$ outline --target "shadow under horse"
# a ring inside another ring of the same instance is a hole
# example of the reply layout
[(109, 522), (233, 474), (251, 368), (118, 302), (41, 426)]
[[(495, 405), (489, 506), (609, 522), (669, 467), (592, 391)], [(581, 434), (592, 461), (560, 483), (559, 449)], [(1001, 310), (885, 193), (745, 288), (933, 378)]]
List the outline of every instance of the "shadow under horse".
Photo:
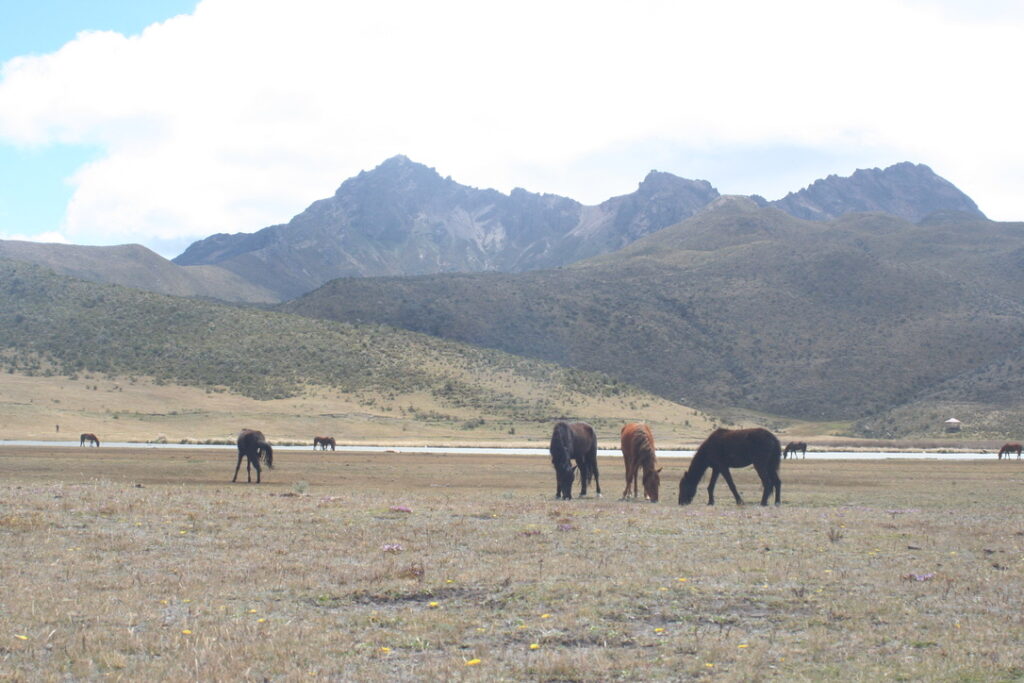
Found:
[[(581, 488), (580, 497), (586, 496), (589, 483), (593, 479), (597, 496), (601, 496), (597, 458), (597, 439), (593, 428), (585, 422), (566, 422), (562, 421), (555, 424), (550, 444), (552, 463), (556, 472), (556, 499), (572, 500), (571, 492), (576, 468), (580, 471)], [(571, 465), (571, 461), (575, 461), (576, 466)]]
[(255, 468), (257, 475), (257, 484), (261, 483), (261, 460), (266, 464), (268, 468), (273, 469), (273, 450), (261, 431), (247, 429), (240, 432), (237, 440), (238, 452), (238, 459), (234, 476), (232, 482), (236, 481), (243, 458), (247, 458), (247, 481), (251, 484), (251, 469)]
[(705, 440), (694, 454), (689, 468), (680, 481), (678, 501), (680, 505), (689, 504), (695, 496), (698, 486), (705, 471), (711, 467), (712, 473), (708, 488), (708, 505), (714, 505), (714, 488), (720, 474), (724, 478), (734, 496), (737, 504), (742, 505), (743, 501), (728, 470), (753, 465), (763, 484), (762, 506), (767, 505), (771, 492), (775, 491), (775, 504), (779, 505), (781, 501), (781, 481), (778, 474), (781, 458), (781, 444), (770, 431), (760, 428), (733, 430), (721, 428), (715, 431)]

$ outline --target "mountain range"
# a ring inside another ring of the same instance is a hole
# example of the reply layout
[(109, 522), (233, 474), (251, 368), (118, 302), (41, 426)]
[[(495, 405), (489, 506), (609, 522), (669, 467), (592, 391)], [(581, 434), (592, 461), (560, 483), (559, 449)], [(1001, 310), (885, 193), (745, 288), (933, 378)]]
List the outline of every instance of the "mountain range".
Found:
[[(401, 276), (451, 272), (520, 272), (558, 267), (617, 249), (690, 217), (721, 196), (708, 181), (683, 179), (666, 172), (651, 171), (632, 193), (615, 197), (591, 207), (569, 198), (517, 189), (508, 194), (465, 186), (401, 155), (343, 182), (333, 197), (316, 201), (286, 224), (267, 227), (254, 233), (216, 234), (194, 243), (171, 262), (141, 246), (92, 247), (0, 241), (0, 256), (44, 265), (66, 275), (174, 295), (263, 304), (296, 298), (337, 277)], [(859, 170), (849, 177), (830, 176), (772, 203), (752, 196), (761, 206), (775, 206), (797, 217), (824, 220), (857, 211), (880, 211), (915, 222), (937, 211), (956, 211), (984, 218), (972, 200), (926, 166), (904, 162), (885, 169)]]
[[(886, 213), (854, 213), (828, 221), (807, 221), (744, 197), (720, 197), (689, 219), (638, 240), (623, 249), (557, 269), (514, 274), (488, 273), (388, 278), (341, 278), (282, 306), (282, 310), (318, 318), (380, 323), (608, 374), (672, 399), (717, 409), (729, 406), (815, 420), (838, 420), (882, 415), (897, 407), (944, 393), (966, 402), (1017, 401), (1003, 385), (1013, 379), (1024, 355), (1024, 224), (991, 222), (973, 213), (940, 212), (917, 224)], [(932, 410), (936, 404), (925, 401), (921, 410)]]
[(343, 183), (333, 197), (317, 201), (288, 223), (249, 234), (217, 234), (195, 243), (171, 263), (140, 246), (88, 247), (0, 242), (0, 257), (37, 263), (64, 274), (182, 296), (267, 305), (278, 301), (280, 311), (350, 323), (378, 323), (603, 374), (675, 401), (719, 410), (731, 407), (813, 420), (858, 420), (862, 433), (875, 436), (930, 429), (939, 416), (954, 411), (1024, 423), (1011, 384), (1024, 365), (1024, 224), (990, 222), (971, 199), (926, 166), (908, 163), (826, 178), (772, 203), (760, 197), (722, 196), (711, 184), (652, 170), (633, 192), (589, 207), (571, 199), (517, 189), (508, 194), (464, 186), (400, 155)]
[[(721, 195), (708, 181), (683, 179), (668, 173), (651, 171), (632, 194), (614, 197), (592, 207), (568, 198), (516, 189), (509, 194), (464, 186), (402, 156), (397, 156), (343, 183), (332, 198), (319, 200), (284, 225), (271, 226), (251, 234), (217, 234), (194, 243), (173, 261), (180, 266), (218, 265), (259, 286), (274, 289), (282, 299), (291, 299), (337, 277), (415, 275), (450, 272), (520, 272), (558, 267), (617, 249), (690, 217)], [(853, 211), (878, 210), (915, 221), (938, 210), (955, 210), (982, 216), (972, 200), (925, 166), (905, 163), (882, 170), (859, 171), (849, 178), (830, 177), (773, 204), (798, 217), (825, 219)]]

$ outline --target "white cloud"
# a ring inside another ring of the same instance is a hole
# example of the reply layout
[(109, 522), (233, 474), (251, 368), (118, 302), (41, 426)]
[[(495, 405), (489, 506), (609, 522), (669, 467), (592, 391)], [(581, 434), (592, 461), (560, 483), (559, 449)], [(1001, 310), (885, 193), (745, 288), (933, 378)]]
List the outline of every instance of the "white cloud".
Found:
[[(854, 168), (793, 168), (783, 150), (818, 150), (818, 157), (858, 164), (867, 156), (883, 165), (905, 159), (926, 163), (973, 196), (991, 217), (1024, 219), (1020, 188), (1024, 140), (1014, 117), (1024, 104), (1015, 69), (1024, 62), (1024, 24), (1019, 16), (974, 17), (968, 22), (948, 10), (951, 3), (865, 1), (839, 4), (807, 0), (695, 2), (519, 2), (500, 5), (467, 1), (358, 3), (204, 0), (193, 14), (151, 26), (139, 36), (85, 32), (54, 54), (16, 59), (4, 64), (0, 86), (0, 139), (26, 144), (76, 143), (100, 146), (106, 154), (77, 172), (63, 230), (73, 241), (151, 243), (223, 232), (250, 231), (288, 219), (315, 199), (330, 195), (342, 180), (401, 152), (469, 185), (563, 193), (591, 203), (632, 189), (650, 167), (699, 178), (717, 149), (739, 160), (738, 150), (781, 149), (775, 170), (757, 187), (730, 187), (731, 177), (707, 177), (723, 190), (782, 194), (827, 173), (850, 173)], [(612, 158), (619, 162), (573, 174), (586, 161)], [(645, 153), (655, 143), (665, 149), (658, 160)]]
[(58, 232), (45, 232), (33, 235), (0, 233), (0, 240), (7, 240), (24, 241), (44, 243), (49, 243), (70, 244), (71, 242), (62, 234)]

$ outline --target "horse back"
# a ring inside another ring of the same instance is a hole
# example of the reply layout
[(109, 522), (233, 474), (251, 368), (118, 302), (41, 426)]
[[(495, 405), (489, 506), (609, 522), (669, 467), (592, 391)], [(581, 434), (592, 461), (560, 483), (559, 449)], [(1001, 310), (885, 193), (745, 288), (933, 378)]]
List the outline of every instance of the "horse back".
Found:
[(575, 422), (569, 424), (572, 437), (573, 458), (579, 460), (579, 458), (585, 457), (589, 459), (596, 458), (597, 442), (596, 433), (590, 424), (583, 422)]
[(237, 441), (238, 450), (242, 453), (247, 453), (256, 449), (258, 444), (266, 441), (263, 433), (257, 430), (245, 429), (240, 432)]
[(711, 449), (725, 466), (732, 468), (744, 467), (757, 463), (765, 463), (773, 470), (777, 470), (781, 461), (781, 445), (776, 436), (764, 428), (752, 428), (735, 430), (719, 429), (709, 437)]
[(628, 462), (653, 462), (655, 458), (655, 449), (653, 435), (648, 425), (641, 423), (627, 423), (620, 432), (620, 441), (622, 452)]

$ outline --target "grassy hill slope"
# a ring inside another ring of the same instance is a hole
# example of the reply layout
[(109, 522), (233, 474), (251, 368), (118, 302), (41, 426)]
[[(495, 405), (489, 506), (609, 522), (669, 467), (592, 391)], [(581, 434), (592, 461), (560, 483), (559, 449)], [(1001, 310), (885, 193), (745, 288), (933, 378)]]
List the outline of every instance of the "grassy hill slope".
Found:
[(268, 289), (217, 266), (178, 266), (141, 245), (91, 246), (34, 243), (22, 241), (0, 240), (0, 257), (44, 266), (56, 272), (94, 282), (122, 285), (175, 296), (207, 298), (243, 303), (274, 303), (282, 299)]
[(1024, 335), (1024, 227), (951, 213), (917, 225), (885, 214), (854, 214), (826, 223), (804, 221), (740, 198), (722, 198), (693, 218), (649, 236), (617, 252), (557, 270), (513, 275), (492, 274), (337, 280), (281, 309), (319, 318), (383, 323), (613, 375), (670, 398), (714, 407), (735, 406), (809, 419), (846, 419), (879, 414), (927, 395), (955, 377), (968, 378), (986, 368), (1014, 367)]
[[(126, 378), (152, 378), (157, 384), (194, 386), (213, 393), (228, 391), (258, 400), (321, 397), (313, 411), (334, 402), (350, 412), (361, 406), (369, 420), (377, 416), (404, 420), (403, 425), (435, 423), (472, 431), (487, 424), (504, 434), (525, 422), (531, 424), (534, 437), (550, 429), (549, 420), (563, 415), (606, 418), (608, 430), (626, 419), (654, 415), (660, 420), (677, 422), (684, 435), (689, 419), (696, 435), (709, 426), (705, 418), (603, 375), (575, 370), (377, 325), (351, 325), (154, 294), (67, 278), (34, 265), (0, 260), (0, 366), (13, 376), (65, 377), (72, 381), (88, 375)], [(128, 412), (120, 403), (112, 412)]]

